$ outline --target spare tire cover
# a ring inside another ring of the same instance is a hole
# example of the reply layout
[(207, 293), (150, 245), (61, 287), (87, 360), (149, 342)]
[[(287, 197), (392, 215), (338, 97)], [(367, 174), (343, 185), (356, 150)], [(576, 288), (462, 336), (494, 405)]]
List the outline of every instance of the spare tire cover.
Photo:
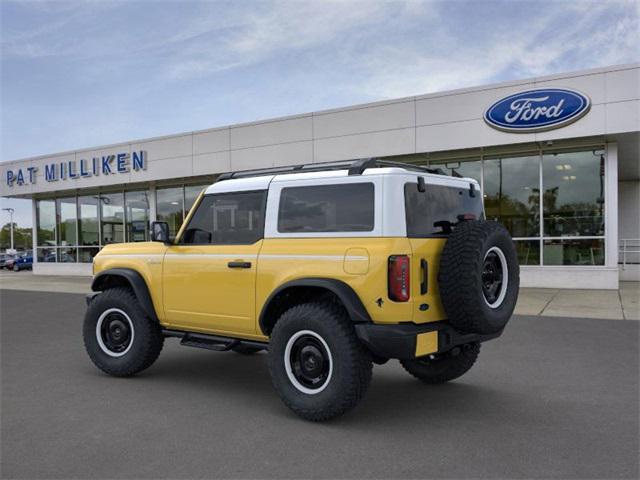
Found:
[(441, 299), (449, 321), (453, 327), (463, 332), (485, 334), (496, 333), (503, 329), (513, 313), (517, 301), (519, 289), (519, 267), (514, 244), (509, 233), (501, 224), (491, 221), (465, 221), (458, 224), (450, 235), (444, 247), (441, 257), (438, 278)]

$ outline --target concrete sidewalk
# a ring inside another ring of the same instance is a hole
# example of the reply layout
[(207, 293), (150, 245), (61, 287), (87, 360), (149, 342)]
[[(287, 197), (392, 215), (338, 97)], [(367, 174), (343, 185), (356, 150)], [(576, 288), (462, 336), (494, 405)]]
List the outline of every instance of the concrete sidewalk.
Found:
[[(519, 315), (527, 315), (561, 317), (597, 318), (619, 320), (640, 320), (640, 282), (621, 282), (620, 290), (595, 290), (545, 289), (525, 288), (521, 289), (519, 299), (515, 313)], [(0, 289), (68, 293), (89, 293), (91, 277), (51, 276), (35, 275), (27, 271), (17, 272), (0, 271)]]

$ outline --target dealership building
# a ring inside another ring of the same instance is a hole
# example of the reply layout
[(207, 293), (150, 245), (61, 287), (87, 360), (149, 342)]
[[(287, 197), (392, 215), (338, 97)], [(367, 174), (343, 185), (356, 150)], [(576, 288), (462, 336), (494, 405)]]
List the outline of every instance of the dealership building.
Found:
[(510, 230), (518, 250), (522, 286), (617, 289), (620, 280), (640, 280), (640, 107), (640, 63), (541, 77), (309, 113), (35, 157), (0, 164), (0, 196), (33, 199), (34, 273), (41, 274), (91, 275), (91, 258), (107, 243), (148, 241), (148, 223), (152, 220), (167, 221), (175, 234), (201, 189), (215, 181), (217, 174), (230, 171), (376, 157), (440, 168), (447, 172), (477, 179), (481, 186), (487, 218), (500, 221)]

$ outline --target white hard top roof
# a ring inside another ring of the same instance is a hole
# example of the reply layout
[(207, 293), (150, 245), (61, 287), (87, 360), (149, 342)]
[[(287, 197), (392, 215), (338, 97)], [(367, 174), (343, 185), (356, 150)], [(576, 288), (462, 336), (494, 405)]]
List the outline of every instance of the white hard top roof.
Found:
[[(275, 175), (263, 175), (219, 181), (208, 187), (205, 193), (207, 194), (245, 191), (266, 190), (271, 182), (277, 183), (302, 180), (310, 180), (322, 178), (340, 178), (348, 176), (348, 169), (341, 170), (314, 171), (295, 173), (287, 173)], [(399, 167), (385, 167), (381, 168), (371, 168), (365, 169), (361, 176), (368, 176), (399, 175), (415, 177), (419, 175), (425, 177), (427, 183), (433, 182), (439, 184), (447, 183), (458, 184), (466, 184), (473, 183), (478, 185), (477, 180), (470, 178), (461, 178), (409, 170)]]

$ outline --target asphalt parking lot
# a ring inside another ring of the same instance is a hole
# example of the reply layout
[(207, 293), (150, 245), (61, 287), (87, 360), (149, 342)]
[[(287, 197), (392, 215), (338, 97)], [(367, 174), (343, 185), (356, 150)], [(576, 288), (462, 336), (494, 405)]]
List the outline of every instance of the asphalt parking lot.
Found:
[(180, 347), (175, 339), (168, 339), (158, 362), (140, 376), (128, 379), (110, 378), (94, 368), (83, 351), (80, 327), (85, 307), (83, 295), (0, 290), (2, 478), (473, 478), (638, 478), (639, 384), (639, 322), (629, 321), (515, 316), (502, 338), (484, 345), (477, 365), (463, 378), (443, 386), (425, 386), (405, 373), (396, 361), (375, 368), (371, 388), (363, 403), (350, 415), (326, 424), (310, 424), (293, 416), (272, 391), (264, 354), (251, 357)]

